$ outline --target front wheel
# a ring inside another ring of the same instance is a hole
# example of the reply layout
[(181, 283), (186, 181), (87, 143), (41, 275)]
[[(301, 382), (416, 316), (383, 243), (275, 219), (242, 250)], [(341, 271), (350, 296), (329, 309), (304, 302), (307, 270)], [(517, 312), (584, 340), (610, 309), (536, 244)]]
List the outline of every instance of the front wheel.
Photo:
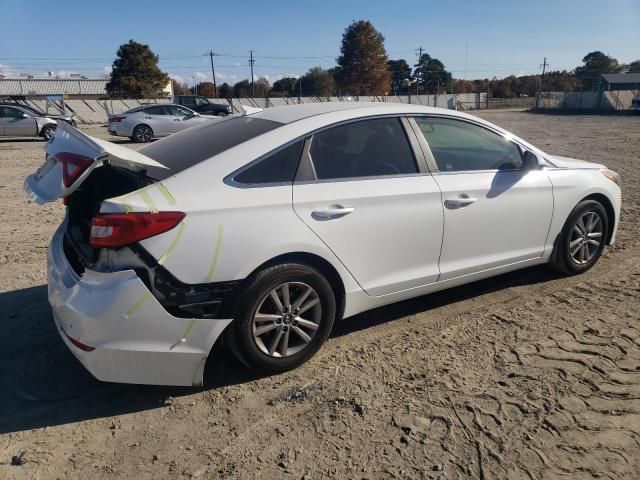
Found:
[(41, 137), (46, 141), (48, 141), (52, 139), (55, 135), (55, 131), (56, 127), (51, 125), (47, 125), (42, 129), (41, 133)]
[(238, 303), (239, 307), (234, 320), (225, 332), (225, 342), (237, 358), (251, 369), (266, 373), (278, 373), (293, 369), (309, 360), (320, 348), (330, 334), (334, 321), (336, 309), (334, 293), (326, 278), (313, 268), (302, 264), (283, 264), (270, 267), (260, 272), (251, 280), (246, 292)]
[(147, 143), (152, 140), (153, 136), (153, 131), (149, 126), (145, 125), (139, 125), (134, 128), (133, 134), (133, 138), (135, 142), (140, 143)]
[(551, 264), (553, 268), (565, 273), (576, 274), (584, 272), (593, 266), (601, 256), (605, 246), (608, 229), (608, 219), (606, 211), (600, 202), (593, 200), (586, 200), (579, 203), (570, 214), (559, 237)]

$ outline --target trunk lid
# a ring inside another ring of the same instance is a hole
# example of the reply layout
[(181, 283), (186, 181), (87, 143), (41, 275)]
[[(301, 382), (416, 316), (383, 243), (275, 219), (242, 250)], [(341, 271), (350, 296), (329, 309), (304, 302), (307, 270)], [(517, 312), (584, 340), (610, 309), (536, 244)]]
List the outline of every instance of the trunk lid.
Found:
[[(46, 161), (37, 171), (25, 180), (24, 187), (28, 197), (40, 205), (70, 195), (87, 179), (92, 171), (104, 164), (108, 164), (135, 172), (143, 170), (148, 167), (166, 168), (165, 166), (146, 156), (131, 149), (89, 136), (63, 121), (58, 121), (55, 137), (46, 145)], [(63, 170), (70, 167), (64, 161), (69, 155), (86, 158), (88, 164), (74, 180), (69, 186), (65, 185), (64, 177), (67, 173)]]

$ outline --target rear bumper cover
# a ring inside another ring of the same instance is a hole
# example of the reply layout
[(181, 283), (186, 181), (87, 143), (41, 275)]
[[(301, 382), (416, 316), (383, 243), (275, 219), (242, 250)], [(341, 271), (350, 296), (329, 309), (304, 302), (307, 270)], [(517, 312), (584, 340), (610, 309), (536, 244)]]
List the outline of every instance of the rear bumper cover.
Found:
[[(205, 362), (213, 345), (226, 326), (230, 323), (231, 319), (198, 319), (180, 318), (170, 315), (156, 300), (133, 270), (103, 273), (86, 269), (81, 277), (75, 273), (64, 254), (62, 242), (64, 223), (52, 238), (48, 254), (48, 273), (49, 279), (48, 296), (53, 312), (54, 320), (64, 342), (81, 363), (97, 378), (104, 381), (127, 383), (166, 385), (202, 385)], [(90, 351), (83, 351), (72, 343), (67, 336), (96, 349)]]

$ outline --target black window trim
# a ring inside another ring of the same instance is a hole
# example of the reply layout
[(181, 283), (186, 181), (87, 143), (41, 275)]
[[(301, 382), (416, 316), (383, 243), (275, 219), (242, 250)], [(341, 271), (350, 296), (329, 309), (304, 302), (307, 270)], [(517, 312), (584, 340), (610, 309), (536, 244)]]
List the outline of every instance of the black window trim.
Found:
[(293, 177), (295, 179), (300, 166), (300, 157), (302, 156), (306, 146), (306, 135), (302, 135), (264, 154), (247, 164), (243, 166), (224, 177), (223, 182), (230, 186), (238, 188), (262, 188), (280, 186), (291, 186), (294, 181), (255, 183), (245, 183), (237, 181), (235, 178), (250, 168), (296, 143), (304, 140), (304, 142)]
[[(527, 151), (531, 151), (531, 149), (522, 144), (513, 138), (509, 138), (502, 132), (482, 123), (473, 120), (452, 115), (435, 114), (407, 114), (408, 120), (411, 124), (418, 139), (420, 145), (424, 152), (426, 160), (433, 175), (477, 174), (484, 173), (509, 172), (519, 172), (523, 169), (493, 169), (471, 170), (463, 170), (443, 172), (438, 169), (435, 158), (425, 137), (415, 119), (419, 117), (453, 120), (463, 122), (485, 129), (516, 145), (522, 155)], [(537, 152), (531, 152), (538, 157), (539, 161), (544, 160)]]
[[(373, 115), (354, 118), (330, 124), (317, 129), (308, 133), (303, 150), (302, 157), (299, 164), (297, 174), (294, 180), (295, 185), (305, 184), (347, 182), (374, 180), (430, 175), (430, 173), (425, 156), (419, 144), (418, 138), (407, 120), (407, 114), (403, 113)], [(314, 135), (338, 126), (383, 118), (397, 118), (400, 122), (405, 134), (415, 161), (418, 171), (414, 173), (407, 173), (334, 178), (322, 179), (318, 179), (310, 152), (312, 140)]]

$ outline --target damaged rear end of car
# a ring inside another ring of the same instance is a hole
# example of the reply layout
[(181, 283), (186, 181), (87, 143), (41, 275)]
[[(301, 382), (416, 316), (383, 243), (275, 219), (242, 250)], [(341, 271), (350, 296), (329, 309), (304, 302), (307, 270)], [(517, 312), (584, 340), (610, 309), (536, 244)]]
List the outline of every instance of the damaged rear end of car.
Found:
[[(67, 124), (58, 121), (57, 135), (47, 144), (45, 164), (25, 181), (26, 194), (39, 205), (62, 199), (67, 207), (65, 219), (52, 239), (48, 255), (49, 297), (56, 324), (65, 343), (92, 374), (101, 380), (134, 383), (193, 385), (202, 385), (205, 361), (215, 341), (230, 321), (220, 318), (223, 302), (235, 285), (218, 284), (186, 285), (175, 278), (162, 264), (180, 242), (188, 213), (180, 210), (173, 195), (157, 177), (167, 177), (166, 167), (141, 153), (88, 136)], [(142, 244), (151, 238), (166, 246), (163, 256), (152, 255)], [(161, 175), (149, 173), (166, 171)]]

